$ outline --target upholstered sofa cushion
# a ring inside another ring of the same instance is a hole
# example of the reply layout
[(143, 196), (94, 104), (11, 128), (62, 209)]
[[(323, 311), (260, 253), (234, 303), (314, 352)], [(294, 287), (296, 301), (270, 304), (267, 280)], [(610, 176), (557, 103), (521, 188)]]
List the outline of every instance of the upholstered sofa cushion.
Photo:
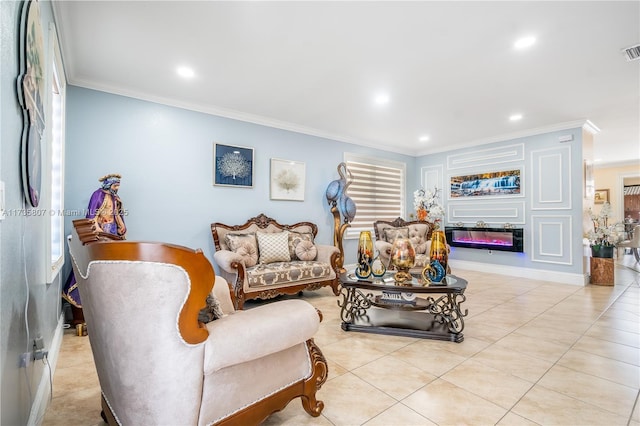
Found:
[[(273, 304), (262, 305), (245, 311), (238, 311), (206, 325), (210, 335), (205, 344), (204, 375), (211, 374), (225, 367), (251, 361), (286, 349), (312, 338), (319, 328), (319, 317), (314, 307), (306, 301), (300, 300), (286, 300)], [(291, 327), (291, 318), (296, 318), (296, 327)], [(283, 330), (279, 333), (273, 333), (273, 330)]]
[(256, 287), (280, 284), (292, 284), (298, 281), (303, 281), (313, 279), (321, 280), (331, 278), (333, 272), (330, 264), (324, 262), (312, 261), (292, 261), (288, 262), (275, 262), (267, 264), (261, 263), (253, 267), (247, 269), (247, 278), (249, 287)]
[(265, 233), (261, 232), (257, 232), (258, 245), (259, 251), (259, 264), (267, 264), (275, 262), (287, 262), (291, 260), (289, 248), (289, 242), (288, 231), (283, 232)]

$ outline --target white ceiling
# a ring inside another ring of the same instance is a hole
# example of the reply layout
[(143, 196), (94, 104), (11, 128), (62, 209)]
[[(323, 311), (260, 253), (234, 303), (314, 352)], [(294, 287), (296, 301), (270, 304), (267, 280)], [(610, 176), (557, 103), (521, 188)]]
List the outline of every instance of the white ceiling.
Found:
[[(628, 62), (621, 49), (640, 43), (640, 1), (503, 2), (435, 2), (353, 2), (57, 1), (53, 4), (68, 80), (71, 84), (412, 155), (419, 155), (572, 126), (589, 119), (598, 129), (594, 158), (610, 163), (640, 159), (640, 61)], [(538, 40), (531, 48), (518, 51), (512, 46), (516, 39), (533, 34)], [(193, 67), (196, 77), (185, 81), (175, 73), (180, 64)], [(379, 92), (386, 92), (390, 98), (388, 105), (378, 106), (372, 101)], [(508, 120), (513, 113), (522, 113), (523, 119), (514, 123)], [(429, 135), (429, 142), (419, 142), (420, 135)]]

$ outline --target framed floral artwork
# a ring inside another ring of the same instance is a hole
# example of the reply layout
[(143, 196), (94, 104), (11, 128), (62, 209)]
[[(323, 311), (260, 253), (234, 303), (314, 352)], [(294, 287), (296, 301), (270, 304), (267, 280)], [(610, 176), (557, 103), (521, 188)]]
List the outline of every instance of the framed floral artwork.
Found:
[(275, 200), (281, 200), (304, 201), (305, 183), (305, 163), (297, 161), (287, 160), (272, 158), (270, 170), (270, 199)]
[(244, 187), (249, 188), (253, 187), (253, 175), (254, 153), (253, 148), (226, 145), (214, 143), (214, 185), (223, 186)]

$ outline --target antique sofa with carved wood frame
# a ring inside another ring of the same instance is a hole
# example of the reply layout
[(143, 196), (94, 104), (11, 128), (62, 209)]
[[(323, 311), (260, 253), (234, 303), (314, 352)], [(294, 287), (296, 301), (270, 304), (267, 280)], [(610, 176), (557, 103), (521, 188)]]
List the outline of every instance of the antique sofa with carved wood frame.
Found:
[[(78, 224), (69, 240), (70, 257), (79, 285), (102, 395), (102, 417), (110, 425), (134, 424), (175, 425), (217, 425), (260, 424), (271, 414), (282, 409), (295, 398), (300, 397), (305, 411), (314, 417), (319, 416), (325, 405), (314, 396), (326, 380), (328, 371), (326, 360), (312, 339), (322, 318), (320, 312), (304, 300), (286, 300), (243, 311), (234, 311), (231, 299), (230, 287), (222, 277), (216, 277), (212, 266), (201, 251), (168, 244), (124, 241), (101, 241), (97, 234)], [(199, 314), (209, 293), (217, 299), (223, 316), (206, 324), (199, 322)]]
[(229, 234), (274, 233), (288, 231), (313, 235), (314, 240), (319, 228), (312, 222), (300, 222), (289, 225), (279, 223), (274, 219), (261, 214), (240, 225), (228, 225), (217, 222), (210, 225), (215, 248), (214, 259), (219, 268), (219, 274), (231, 283), (235, 309), (243, 309), (245, 300), (256, 299), (267, 299), (286, 294), (292, 295), (305, 290), (316, 290), (324, 286), (330, 286), (335, 295), (339, 295), (339, 249), (332, 245), (314, 244), (318, 255), (311, 261), (292, 260), (287, 262), (276, 262), (269, 264), (257, 264), (250, 267), (246, 266), (242, 256), (230, 250), (225, 237)]
[(376, 239), (374, 244), (376, 249), (379, 253), (380, 259), (386, 267), (393, 270), (393, 265), (390, 265), (390, 257), (392, 244), (394, 237), (399, 230), (406, 232), (416, 251), (416, 261), (414, 266), (409, 272), (420, 274), (425, 265), (429, 262), (429, 255), (432, 233), (434, 229), (434, 223), (427, 221), (406, 221), (399, 217), (392, 221), (375, 221), (373, 225)]

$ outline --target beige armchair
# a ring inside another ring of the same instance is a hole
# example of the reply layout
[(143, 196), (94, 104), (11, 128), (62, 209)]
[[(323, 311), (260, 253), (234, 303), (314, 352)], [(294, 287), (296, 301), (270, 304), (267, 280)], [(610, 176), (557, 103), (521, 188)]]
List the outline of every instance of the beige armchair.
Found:
[[(321, 319), (318, 311), (305, 300), (289, 300), (276, 302), (245, 311), (234, 311), (228, 285), (222, 277), (215, 277), (212, 266), (201, 251), (166, 244), (122, 241), (96, 241), (86, 232), (80, 234), (74, 229), (69, 245), (72, 264), (78, 281), (92, 350), (102, 392), (103, 418), (111, 425), (168, 425), (259, 424), (272, 413), (281, 410), (294, 398), (301, 397), (304, 409), (312, 416), (319, 416), (324, 406), (315, 396), (327, 377), (327, 362), (313, 340)], [(217, 299), (224, 315), (206, 324), (198, 323), (198, 315), (211, 291)]]

